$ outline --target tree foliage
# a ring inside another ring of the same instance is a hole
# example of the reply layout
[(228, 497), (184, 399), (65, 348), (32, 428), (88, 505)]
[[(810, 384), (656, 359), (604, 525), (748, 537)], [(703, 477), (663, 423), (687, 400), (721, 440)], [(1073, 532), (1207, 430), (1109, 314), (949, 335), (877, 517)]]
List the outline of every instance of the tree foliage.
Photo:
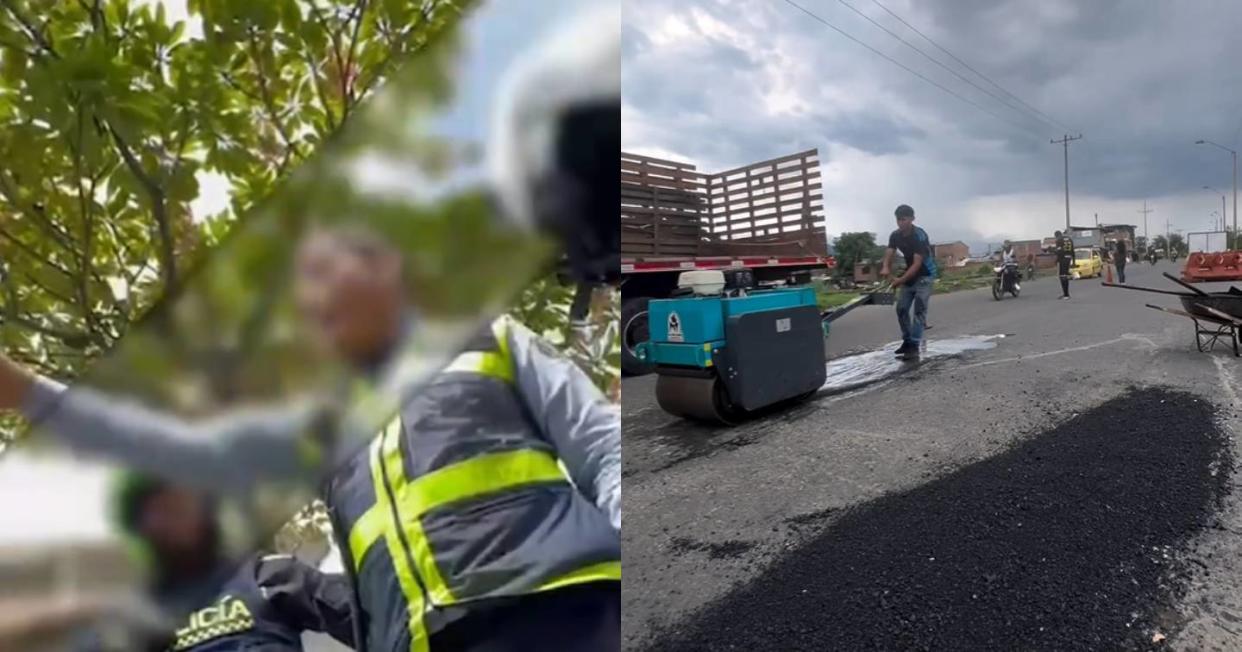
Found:
[(1169, 237), (1169, 243), (1171, 250), (1181, 253), (1184, 253), (1186, 249), (1186, 245), (1184, 237), (1179, 233), (1172, 233)]
[[(358, 111), (359, 104), (392, 75), (398, 63), (447, 28), (467, 2), (369, 2), (365, 0), (190, 0), (191, 23), (170, 20), (161, 3), (137, 5), (124, 0), (100, 1), (0, 0), (0, 153), (0, 264), (4, 352), (45, 374), (62, 379), (76, 378), (86, 363), (114, 345), (167, 288), (176, 286), (205, 250), (221, 242), (237, 217), (255, 205)], [(549, 280), (529, 289), (515, 311), (544, 335), (571, 334), (563, 322), (570, 292)], [(553, 338), (577, 357), (603, 387), (615, 384), (615, 346), (598, 340), (610, 336), (603, 317), (587, 336)], [(202, 172), (221, 174), (231, 186), (231, 207), (218, 215), (192, 215)], [(464, 293), (441, 298), (451, 302), (470, 296)]]
[[(448, 2), (405, 3), (332, 0), (191, 0), (189, 10), (202, 26), (202, 36), (190, 35), (186, 21), (170, 21), (161, 2), (135, 6), (126, 0), (96, 1), (0, 0), (0, 153), (0, 259), (3, 263), (4, 351), (48, 374), (66, 379), (76, 376), (84, 362), (110, 347), (170, 283), (175, 283), (204, 244), (216, 241), (235, 217), (268, 193), (274, 184), (346, 120), (358, 104), (387, 77), (394, 63), (426, 42), (456, 12)], [(233, 188), (231, 210), (216, 216), (191, 215), (190, 204), (198, 196), (200, 172), (223, 174)]]
[(834, 242), (838, 260), (838, 268), (847, 274), (852, 274), (855, 264), (872, 257), (877, 246), (874, 234), (869, 232), (847, 232), (841, 234)]

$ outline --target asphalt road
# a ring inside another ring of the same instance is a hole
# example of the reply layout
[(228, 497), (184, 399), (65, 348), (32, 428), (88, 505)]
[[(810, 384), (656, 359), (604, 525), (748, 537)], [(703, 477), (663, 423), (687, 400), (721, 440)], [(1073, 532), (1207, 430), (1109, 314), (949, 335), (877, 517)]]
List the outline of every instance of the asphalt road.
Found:
[[(653, 376), (623, 382), (625, 565), (623, 636), (625, 649), (844, 649), (892, 646), (945, 649), (1155, 648), (1228, 650), (1242, 647), (1242, 492), (1233, 492), (1242, 362), (1222, 349), (1197, 353), (1190, 321), (1143, 307), (1145, 303), (1177, 307), (1177, 298), (1101, 287), (1094, 279), (1071, 283), (1071, 301), (1059, 301), (1055, 278), (1024, 283), (1022, 297), (995, 302), (987, 289), (933, 296), (929, 317), (932, 341), (992, 335), (995, 347), (932, 359), (849, 392), (829, 392), (791, 409), (732, 429), (702, 427), (668, 416), (655, 405)], [(950, 556), (957, 550), (1005, 552), (960, 566), (1001, 585), (978, 602), (958, 603), (942, 573), (908, 586), (886, 572), (878, 598), (867, 567), (880, 568), (871, 550), (883, 550), (905, 577), (924, 577), (926, 569), (901, 553), (923, 541)], [(890, 306), (860, 308), (835, 323), (826, 348), (834, 358), (896, 345), (897, 330)], [(1057, 555), (1048, 567), (1025, 566), (1023, 537), (1002, 526), (974, 529), (972, 513), (1020, 514), (1029, 508), (1042, 515), (1034, 523)], [(1130, 264), (1129, 283), (1176, 289), (1158, 273), (1176, 269), (1163, 264)], [(1033, 603), (1052, 621), (1073, 621), (1051, 633), (1009, 615), (1030, 612)], [(725, 632), (740, 623), (763, 638), (725, 646)], [(930, 603), (952, 616), (931, 618), (917, 611)], [(980, 629), (980, 637), (953, 637), (954, 627)], [(868, 615), (889, 627), (863, 627)], [(1075, 600), (1051, 599), (1060, 592), (1074, 594)], [(797, 577), (811, 585), (790, 589)], [(903, 638), (879, 636), (897, 630)]]

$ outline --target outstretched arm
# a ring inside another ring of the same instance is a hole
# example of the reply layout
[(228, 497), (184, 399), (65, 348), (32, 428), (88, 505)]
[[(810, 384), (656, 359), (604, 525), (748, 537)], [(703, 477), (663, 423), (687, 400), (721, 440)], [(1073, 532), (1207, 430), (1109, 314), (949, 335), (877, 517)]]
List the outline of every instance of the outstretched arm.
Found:
[(309, 403), (272, 410), (239, 411), (219, 418), (193, 422), (88, 388), (71, 388), (28, 372), (0, 356), (0, 408), (19, 410), (35, 427), (74, 451), (105, 459), (201, 489), (212, 491), (244, 491), (260, 479), (281, 480), (309, 480), (314, 478), (312, 426), (316, 412)]

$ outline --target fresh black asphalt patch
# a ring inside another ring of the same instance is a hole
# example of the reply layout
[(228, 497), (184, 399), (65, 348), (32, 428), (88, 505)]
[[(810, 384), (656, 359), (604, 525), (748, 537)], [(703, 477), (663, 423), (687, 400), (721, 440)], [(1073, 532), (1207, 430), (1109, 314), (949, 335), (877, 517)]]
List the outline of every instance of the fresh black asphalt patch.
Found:
[[(906, 492), (889, 495), (847, 511), (774, 562), (757, 580), (738, 588), (679, 623), (650, 633), (642, 649), (651, 651), (742, 650), (1106, 650), (1160, 647), (1153, 634), (1169, 635), (1168, 614), (1180, 593), (1189, 570), (1176, 552), (1195, 532), (1208, 525), (1228, 488), (1232, 460), (1211, 404), (1188, 393), (1163, 389), (1136, 389), (993, 457)], [(704, 555), (703, 572), (711, 571), (712, 559)]]

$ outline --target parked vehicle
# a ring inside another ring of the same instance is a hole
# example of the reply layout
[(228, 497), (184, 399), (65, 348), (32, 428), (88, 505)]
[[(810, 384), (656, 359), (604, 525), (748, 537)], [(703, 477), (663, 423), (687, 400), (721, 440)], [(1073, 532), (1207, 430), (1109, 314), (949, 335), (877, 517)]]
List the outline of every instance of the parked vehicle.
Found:
[[(827, 272), (836, 267), (823, 227), (821, 182), (817, 150), (810, 150), (714, 174), (698, 171), (694, 164), (653, 158), (621, 152), (621, 210), (622, 370), (625, 375), (649, 374), (655, 367), (637, 356), (638, 344), (649, 339), (649, 301), (668, 298), (676, 291), (680, 274), (685, 271), (748, 268), (760, 288), (786, 287), (810, 284), (812, 272)], [(779, 195), (780, 201), (762, 210), (767, 214), (753, 218), (750, 201)]]
[(1073, 279), (1100, 277), (1103, 273), (1103, 264), (1102, 259), (1098, 250), (1089, 248), (1081, 248), (1075, 250), (1075, 259), (1073, 267), (1071, 269), (1071, 275)]
[(1015, 298), (1019, 296), (1021, 275), (1018, 264), (1014, 261), (994, 266), (994, 280), (992, 286), (992, 294), (995, 300), (1000, 301), (1006, 292), (1010, 293)]

